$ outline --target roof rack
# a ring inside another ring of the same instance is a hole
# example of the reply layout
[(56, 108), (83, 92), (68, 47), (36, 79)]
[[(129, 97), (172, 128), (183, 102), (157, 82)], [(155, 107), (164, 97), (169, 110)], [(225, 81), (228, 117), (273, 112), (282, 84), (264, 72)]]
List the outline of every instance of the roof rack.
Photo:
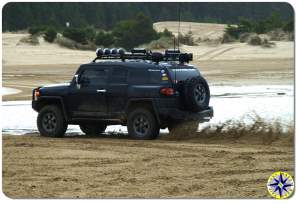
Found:
[(142, 48), (134, 48), (129, 52), (125, 52), (125, 50), (121, 48), (117, 49), (115, 48), (111, 49), (107, 48), (103, 49), (99, 47), (96, 51), (96, 53), (97, 57), (92, 61), (96, 63), (96, 60), (103, 60), (120, 59), (123, 61), (130, 59), (149, 60), (157, 63), (161, 61), (178, 61), (181, 63), (188, 63), (193, 60), (193, 54), (191, 53), (181, 53), (180, 50), (176, 49), (167, 49), (164, 54), (157, 52), (147, 51), (146, 49)]

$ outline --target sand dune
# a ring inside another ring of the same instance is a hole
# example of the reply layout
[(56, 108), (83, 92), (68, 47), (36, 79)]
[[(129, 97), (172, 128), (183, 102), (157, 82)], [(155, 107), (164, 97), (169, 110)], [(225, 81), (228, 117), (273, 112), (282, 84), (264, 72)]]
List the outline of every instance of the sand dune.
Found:
[[(24, 43), (20, 43), (20, 39), (29, 35), (28, 34), (5, 33), (2, 35), (3, 41), (3, 62), (4, 66), (15, 65), (31, 65), (78, 64), (90, 62), (95, 56), (95, 52), (91, 51), (75, 50), (65, 48), (53, 43), (46, 42), (41, 38), (39, 38), (40, 44), (38, 45), (31, 45)], [(236, 43), (212, 45), (202, 43), (196, 46), (190, 46), (182, 45), (180, 50), (193, 53), (195, 57), (195, 61), (200, 60), (218, 60), (263, 59), (281, 59), (285, 58), (294, 59), (294, 42), (275, 42), (276, 46), (273, 48), (263, 48), (259, 46), (252, 46), (245, 43)], [(223, 24), (195, 23), (189, 22), (181, 22), (181, 32), (185, 33), (191, 30), (195, 39), (202, 38), (215, 39), (221, 37), (223, 34), (225, 25)], [(165, 28), (167, 28), (175, 34), (179, 31), (177, 29), (178, 23), (176, 22), (159, 22), (154, 24), (154, 28), (159, 31), (161, 31)]]
[(20, 42), (21, 38), (28, 36), (29, 34), (2, 33), (3, 45), (3, 55), (2, 53), (4, 67), (6, 65), (32, 65), (55, 64), (78, 64), (86, 62), (90, 62), (95, 56), (95, 52), (91, 51), (74, 50), (62, 47), (54, 43), (50, 43), (46, 42), (41, 38), (39, 38), (40, 45), (32, 45)]
[[(185, 34), (189, 32), (190, 30), (193, 34), (193, 37), (196, 39), (201, 38), (202, 40), (205, 39), (217, 39), (223, 36), (224, 32), (224, 28), (226, 27), (226, 24), (221, 24), (205, 23), (185, 22), (180, 22), (180, 33)], [(155, 29), (160, 32), (164, 30), (166, 28), (170, 31), (177, 36), (178, 34), (179, 23), (178, 22), (170, 21), (166, 21), (162, 22), (158, 22), (153, 24), (154, 28)]]

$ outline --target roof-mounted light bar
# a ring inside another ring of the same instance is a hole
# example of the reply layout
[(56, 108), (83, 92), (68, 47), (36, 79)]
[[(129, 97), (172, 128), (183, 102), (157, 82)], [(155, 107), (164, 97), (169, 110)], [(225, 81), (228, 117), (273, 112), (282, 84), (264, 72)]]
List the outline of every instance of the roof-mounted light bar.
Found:
[(161, 61), (178, 61), (181, 63), (188, 63), (193, 60), (193, 54), (191, 53), (180, 53), (180, 50), (176, 49), (170, 49), (166, 50), (164, 54), (163, 54), (159, 52), (154, 52), (148, 51), (144, 48), (134, 48), (129, 52), (125, 52), (125, 50), (121, 48), (118, 49), (114, 48), (111, 49), (107, 48), (101, 49), (103, 48), (97, 48), (96, 53), (97, 57), (92, 61), (94, 62), (99, 59), (122, 59), (120, 60), (124, 61), (127, 59), (135, 59), (146, 60), (150, 60), (157, 63)]

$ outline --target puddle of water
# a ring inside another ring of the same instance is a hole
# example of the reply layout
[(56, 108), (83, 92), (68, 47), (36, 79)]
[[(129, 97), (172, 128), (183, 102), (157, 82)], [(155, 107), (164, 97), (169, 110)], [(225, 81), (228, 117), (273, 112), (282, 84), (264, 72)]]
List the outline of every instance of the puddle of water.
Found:
[(268, 85), (270, 86), (262, 85), (259, 85), (255, 86), (210, 86), (211, 96), (215, 97), (238, 98), (246, 96), (251, 97), (275, 97), (279, 95), (293, 96), (294, 95), (294, 91), (293, 86), (289, 85)]
[[(279, 120), (283, 125), (287, 125), (294, 120), (294, 107), (293, 86), (287, 86), (269, 87), (265, 86), (243, 87), (227, 87), (211, 87), (212, 93), (216, 95), (211, 98), (210, 104), (214, 109), (214, 117), (210, 122), (199, 125), (202, 127), (208, 124), (216, 124), (224, 122), (231, 119), (236, 120), (242, 119), (246, 115), (255, 113), (267, 121)], [(6, 102), (2, 102), (2, 132), (4, 133), (16, 135), (24, 135), (22, 134), (37, 132), (36, 122), (37, 114), (31, 107), (31, 101), (10, 101)], [(114, 125), (107, 128), (106, 132), (122, 132), (127, 133), (127, 128), (119, 125)], [(239, 98), (230, 98), (218, 97), (217, 94), (234, 93), (239, 94)], [(69, 125), (67, 133), (81, 133), (79, 127), (74, 125)], [(279, 92), (286, 93), (283, 95), (275, 95), (273, 94)], [(265, 95), (261, 95), (263, 91), (265, 91)], [(162, 130), (162, 132), (167, 132), (167, 130)], [(258, 95), (253, 95), (254, 93)]]
[(22, 91), (17, 89), (5, 87), (1, 87), (1, 94), (2, 96), (6, 95), (10, 95), (19, 93)]

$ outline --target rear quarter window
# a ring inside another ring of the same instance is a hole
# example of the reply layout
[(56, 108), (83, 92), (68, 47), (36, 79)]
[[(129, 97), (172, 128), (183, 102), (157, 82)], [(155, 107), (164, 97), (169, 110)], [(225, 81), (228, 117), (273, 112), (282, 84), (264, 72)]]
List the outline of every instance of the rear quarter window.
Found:
[(164, 79), (163, 78), (163, 77), (167, 77), (168, 78), (167, 74), (165, 70), (156, 70), (150, 69), (148, 70), (149, 74), (149, 83), (152, 84), (164, 84), (168, 83), (168, 80)]
[(167, 84), (168, 82), (168, 80), (163, 80), (162, 76), (167, 76), (166, 72), (161, 70), (162, 69), (143, 69), (139, 70), (139, 69), (134, 70), (134, 69), (129, 71), (129, 83), (134, 84), (140, 85), (143, 84)]
[(175, 67), (177, 68), (172, 68), (168, 71), (170, 71), (170, 73), (172, 80), (182, 81), (187, 79), (190, 78), (197, 76), (198, 76), (200, 75), (199, 71), (195, 68), (183, 68)]

